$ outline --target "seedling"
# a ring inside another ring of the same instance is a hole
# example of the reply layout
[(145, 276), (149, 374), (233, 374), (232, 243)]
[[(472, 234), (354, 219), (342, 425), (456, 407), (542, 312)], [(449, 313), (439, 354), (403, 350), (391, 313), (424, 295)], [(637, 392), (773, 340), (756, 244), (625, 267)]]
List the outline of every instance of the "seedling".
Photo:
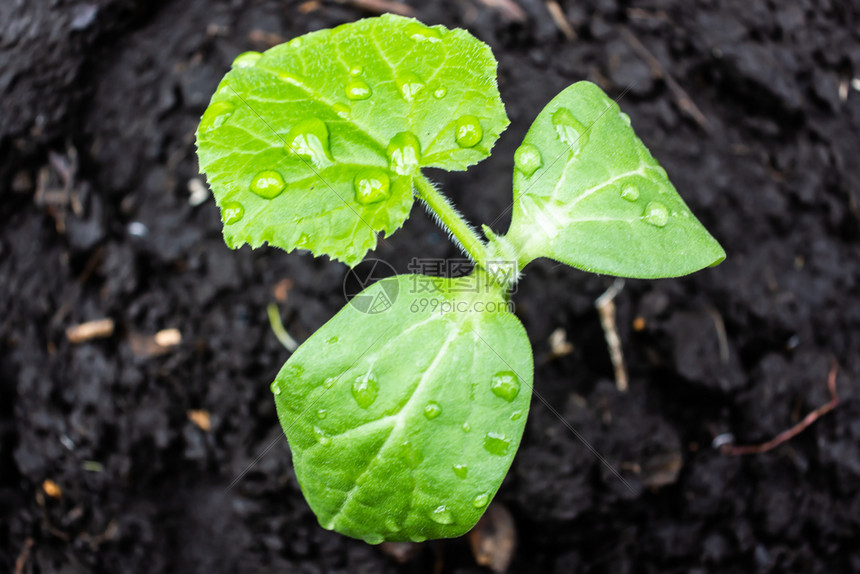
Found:
[[(295, 351), (271, 386), (302, 491), (323, 527), (371, 542), (455, 537), (472, 528), (496, 493), (516, 453), (527, 420), (534, 367), (528, 338), (522, 324), (508, 309), (509, 293), (527, 264), (542, 256), (597, 273), (644, 278), (680, 276), (721, 262), (726, 254), (689, 211), (662, 169), (630, 128), (630, 118), (595, 85), (580, 81), (561, 92), (538, 115), (514, 157), (512, 220), (508, 233), (500, 235), (484, 224), (482, 239), (422, 173), (424, 167), (460, 171), (485, 158), (508, 122), (496, 83), (496, 62), (489, 48), (464, 30), (425, 26), (416, 20), (387, 15), (308, 34), (261, 53), (240, 54), (213, 96), (197, 131), (198, 156), (221, 211), (228, 246), (272, 244), (287, 250), (302, 249), (356, 266), (377, 243), (380, 232), (390, 236), (404, 223), (417, 196), (475, 264), (472, 274), (455, 279), (402, 274), (376, 282), (359, 295), (366, 305), (348, 304)], [(430, 293), (437, 304), (425, 304)]]

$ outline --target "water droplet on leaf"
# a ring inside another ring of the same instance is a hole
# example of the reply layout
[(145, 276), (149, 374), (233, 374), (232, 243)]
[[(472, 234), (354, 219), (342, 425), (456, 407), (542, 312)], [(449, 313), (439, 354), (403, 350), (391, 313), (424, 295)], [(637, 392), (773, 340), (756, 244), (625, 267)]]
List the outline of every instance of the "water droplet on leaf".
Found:
[(460, 147), (467, 148), (473, 147), (479, 143), (483, 137), (483, 131), (480, 122), (476, 117), (470, 115), (466, 115), (459, 118), (456, 123), (455, 130), (455, 141)]
[(273, 394), (277, 396), (281, 394), (281, 389), (278, 381), (277, 380), (273, 382), (272, 382), (270, 386), (270, 389)]
[(328, 344), (332, 344), (338, 342), (339, 338), (337, 336), (333, 336), (326, 339), (326, 343)]
[(442, 410), (439, 404), (434, 401), (429, 401), (424, 409), (424, 415), (426, 419), (431, 420), (437, 418), (441, 414)]
[(285, 183), (283, 177), (276, 171), (269, 170), (258, 173), (252, 180), (250, 186), (250, 190), (255, 194), (264, 199), (273, 199), (282, 193), (285, 187)]
[(665, 205), (657, 201), (651, 201), (646, 207), (643, 217), (646, 222), (656, 227), (665, 227), (669, 219), (669, 212)]
[(337, 380), (337, 378), (333, 377), (329, 377), (324, 380), (323, 385), (326, 389), (330, 389), (334, 385)]
[(232, 68), (246, 68), (254, 66), (262, 56), (261, 52), (252, 51), (248, 51), (237, 56), (232, 63)]
[(437, 29), (426, 26), (418, 22), (412, 22), (405, 27), (406, 34), (410, 36), (413, 40), (420, 42), (425, 41), (433, 42), (433, 43), (441, 41), (441, 34)]
[(232, 115), (235, 108), (231, 103), (224, 101), (220, 101), (211, 104), (206, 110), (200, 122), (200, 132), (205, 133), (217, 128), (224, 124)]
[(623, 123), (627, 126), (631, 126), (631, 119), (629, 115), (623, 112), (619, 112), (619, 116)]
[(468, 473), (468, 469), (467, 465), (463, 464), (454, 464), (453, 467), (454, 474), (461, 479), (465, 479)]
[(355, 65), (350, 69), (349, 74), (354, 77), (362, 75), (363, 69), (361, 65)]
[(229, 202), (225, 202), (222, 207), (222, 219), (224, 224), (229, 225), (233, 224), (241, 220), (244, 215), (244, 207), (238, 202), (231, 201)]
[(313, 430), (316, 438), (319, 444), (324, 445), (328, 444), (330, 441), (329, 437), (323, 430), (316, 426), (314, 426)]
[(414, 73), (408, 72), (396, 78), (397, 85), (404, 99), (408, 102), (412, 102), (417, 94), (425, 87), (425, 83)]
[(489, 453), (500, 456), (504, 455), (508, 452), (510, 445), (510, 440), (502, 433), (488, 432), (484, 439), (484, 449), (488, 451)]
[(297, 248), (305, 248), (310, 242), (310, 238), (308, 234), (303, 232), (297, 240), (296, 243)]
[(444, 525), (449, 525), (455, 522), (452, 514), (448, 508), (444, 505), (438, 505), (430, 514), (430, 518), (435, 522)]
[(461, 427), (463, 431), (468, 433), (469, 432), (471, 431), (471, 426), (469, 422), (467, 421), (462, 423)]
[(318, 409), (316, 414), (318, 419), (325, 419), (327, 415), (327, 413), (326, 409)]
[(440, 87), (435, 90), (433, 94), (436, 99), (441, 99), (445, 97), (447, 93), (447, 89), (444, 87)]
[(473, 501), (473, 506), (476, 508), (482, 508), (488, 505), (489, 499), (489, 495), (485, 493), (477, 495)]
[(356, 378), (352, 385), (352, 394), (359, 407), (365, 409), (371, 406), (376, 399), (379, 389), (379, 384), (375, 377), (371, 372)]
[(530, 177), (536, 170), (542, 166), (542, 157), (540, 151), (535, 145), (529, 144), (522, 144), (514, 153), (515, 168), (525, 175), (526, 177)]
[(409, 175), (415, 173), (419, 167), (419, 161), (421, 154), (421, 147), (418, 138), (411, 132), (405, 131), (397, 134), (392, 138), (387, 148), (387, 152), (389, 159), (389, 166), (391, 170), (399, 175)]
[(350, 114), (350, 108), (348, 105), (338, 102), (332, 106), (333, 111), (342, 119), (348, 118)]
[(588, 142), (588, 132), (585, 126), (575, 118), (571, 112), (566, 108), (559, 108), (552, 114), (552, 122), (555, 128), (557, 135), (562, 142), (570, 148), (575, 157)]
[(518, 410), (518, 411), (513, 412), (510, 417), (510, 420), (513, 421), (519, 420), (522, 416), (522, 411)]
[(360, 171), (355, 177), (354, 182), (355, 198), (357, 202), (365, 205), (379, 202), (387, 199), (390, 195), (390, 180), (388, 175), (384, 170), (376, 168), (368, 168)]
[(364, 100), (369, 98), (372, 94), (372, 89), (365, 81), (358, 79), (352, 81), (347, 84), (345, 89), (346, 95), (350, 100)]
[(519, 393), (520, 385), (520, 381), (516, 374), (511, 371), (502, 371), (495, 374), (491, 380), (491, 389), (493, 394), (511, 403)]
[(316, 118), (308, 118), (298, 123), (289, 131), (286, 141), (286, 149), (318, 169), (331, 165), (334, 161), (330, 151), (328, 128), (324, 122)]
[(640, 194), (639, 189), (634, 185), (627, 185), (623, 187), (621, 193), (621, 197), (626, 200), (631, 202), (635, 202), (639, 198)]

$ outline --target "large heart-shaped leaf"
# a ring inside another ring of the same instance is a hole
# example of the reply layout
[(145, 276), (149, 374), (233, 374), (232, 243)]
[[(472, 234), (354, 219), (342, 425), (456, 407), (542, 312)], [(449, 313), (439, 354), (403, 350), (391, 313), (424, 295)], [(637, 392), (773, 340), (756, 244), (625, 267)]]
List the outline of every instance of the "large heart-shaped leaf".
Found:
[(233, 248), (249, 242), (254, 248), (265, 241), (288, 250), (303, 248), (355, 265), (376, 245), (378, 232), (393, 233), (406, 220), (413, 201), (412, 180), (422, 166), (458, 171), (485, 158), (508, 121), (496, 85), (496, 62), (489, 48), (464, 30), (429, 27), (411, 19), (387, 15), (312, 33), (264, 52), (242, 54), (222, 81), (202, 119), (197, 134), (199, 160), (222, 211), (225, 241)]
[(666, 174), (632, 130), (629, 118), (597, 85), (580, 81), (561, 92), (539, 114), (515, 155), (514, 206), (511, 228), (506, 238), (520, 253), (521, 265), (539, 257), (548, 257), (588, 271), (629, 277), (648, 278), (681, 276), (718, 263), (726, 257), (723, 249), (692, 214), (668, 179)]
[(296, 473), (306, 499), (324, 527), (374, 543), (386, 540), (421, 540), (462, 535), (474, 525), (498, 489), (517, 450), (528, 414), (533, 370), (529, 339), (497, 289), (474, 284), (476, 276), (453, 280), (404, 274), (383, 280), (366, 289), (304, 343), (286, 363), (273, 384), (279, 417), (290, 443)]

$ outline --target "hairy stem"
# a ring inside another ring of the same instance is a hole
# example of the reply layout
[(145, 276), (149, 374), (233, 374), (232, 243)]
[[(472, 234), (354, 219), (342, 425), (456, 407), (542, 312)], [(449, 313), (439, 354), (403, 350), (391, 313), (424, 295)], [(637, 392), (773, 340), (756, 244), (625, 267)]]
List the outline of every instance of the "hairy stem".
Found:
[(447, 229), (463, 250), (479, 266), (486, 267), (486, 246), (477, 233), (465, 220), (444, 195), (439, 192), (423, 175), (418, 175), (413, 180), (419, 197), (435, 215), (440, 225)]

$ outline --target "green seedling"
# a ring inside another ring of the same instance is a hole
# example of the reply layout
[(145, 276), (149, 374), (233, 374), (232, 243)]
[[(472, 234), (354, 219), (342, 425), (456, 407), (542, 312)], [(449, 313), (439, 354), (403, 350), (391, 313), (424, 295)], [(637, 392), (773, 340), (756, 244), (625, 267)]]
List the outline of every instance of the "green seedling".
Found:
[[(421, 172), (424, 167), (461, 171), (486, 157), (508, 122), (496, 85), (496, 61), (488, 47), (464, 30), (425, 26), (416, 20), (387, 15), (308, 34), (261, 53), (240, 54), (213, 96), (197, 131), (198, 156), (221, 211), (224, 237), (229, 247), (270, 245), (305, 250), (356, 266), (383, 234), (392, 235), (404, 222), (418, 197), (475, 264), (472, 275), (454, 279), (402, 274), (376, 282), (342, 309), (293, 353), (271, 386), (302, 490), (322, 526), (372, 543), (452, 537), (468, 532), (489, 505), (511, 464), (525, 427), (532, 389), (533, 361), (527, 333), (508, 306), (511, 289), (528, 263), (543, 256), (592, 272), (639, 278), (677, 277), (721, 262), (726, 254), (688, 209), (661, 168), (631, 129), (629, 117), (598, 86), (580, 81), (561, 92), (538, 115), (514, 157), (512, 224), (504, 236), (483, 225), (483, 239)], [(426, 305), (429, 292), (439, 304)]]

